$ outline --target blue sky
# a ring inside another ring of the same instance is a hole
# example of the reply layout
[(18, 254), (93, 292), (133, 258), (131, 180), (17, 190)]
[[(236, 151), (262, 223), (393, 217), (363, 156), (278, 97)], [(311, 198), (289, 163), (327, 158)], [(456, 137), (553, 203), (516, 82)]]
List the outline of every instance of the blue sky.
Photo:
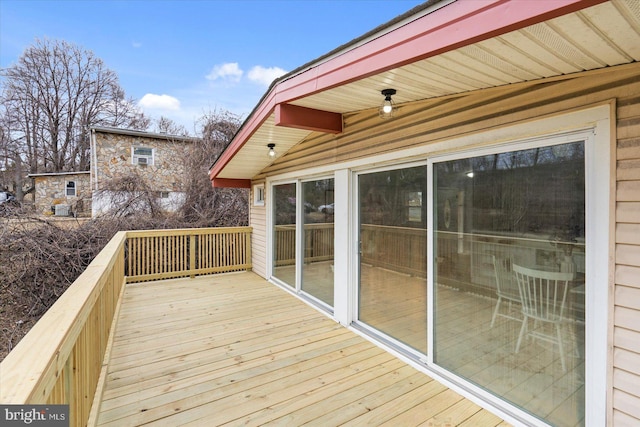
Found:
[(425, 0), (284, 0), (278, 1), (256, 0), (154, 0), (104, 1), (62, 0), (0, 0), (0, 67), (5, 68), (15, 63), (25, 49), (39, 39), (64, 40), (91, 51), (116, 73), (127, 96), (135, 99), (146, 114), (153, 118), (168, 117), (193, 132), (194, 120), (209, 111), (227, 110), (246, 118), (274, 78), (322, 55), (409, 10)]

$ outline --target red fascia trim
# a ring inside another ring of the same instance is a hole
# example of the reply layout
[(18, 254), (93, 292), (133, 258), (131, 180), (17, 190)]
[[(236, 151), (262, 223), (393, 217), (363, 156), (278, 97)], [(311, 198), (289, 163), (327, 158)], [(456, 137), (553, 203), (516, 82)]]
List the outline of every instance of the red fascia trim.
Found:
[(598, 4), (609, 0), (541, 0), (531, 1), (497, 0), (474, 0), (472, 1), (457, 1), (357, 48), (317, 66), (312, 72), (306, 72), (280, 83), (277, 88), (280, 102), (287, 102), (386, 71), (503, 34)]
[(342, 114), (309, 108), (288, 104), (278, 104), (275, 108), (275, 126), (281, 126), (336, 134), (342, 132), (343, 128)]
[(507, 0), (474, 0), (454, 2), (367, 43), (275, 85), (210, 171), (211, 180), (218, 175), (257, 129), (269, 116), (277, 104), (284, 103), (332, 88), (467, 45), (605, 2), (609, 0), (543, 0), (529, 1)]
[(212, 182), (222, 170), (244, 145), (260, 126), (270, 115), (274, 108), (275, 103), (273, 99), (276, 96), (273, 90), (267, 95), (260, 105), (258, 105), (254, 113), (240, 130), (231, 143), (225, 150), (217, 160), (209, 172), (209, 176)]
[(212, 178), (211, 180), (213, 188), (251, 188), (251, 180), (247, 179), (236, 179), (216, 178)]

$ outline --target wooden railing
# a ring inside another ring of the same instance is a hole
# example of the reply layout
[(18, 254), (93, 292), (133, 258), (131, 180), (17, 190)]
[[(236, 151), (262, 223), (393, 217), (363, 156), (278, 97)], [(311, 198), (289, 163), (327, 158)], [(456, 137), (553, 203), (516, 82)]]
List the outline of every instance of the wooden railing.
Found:
[[(304, 229), (304, 263), (332, 260), (334, 256), (334, 223), (315, 223), (313, 224), (305, 224)], [(296, 251), (295, 247), (296, 229), (295, 225), (277, 225), (275, 228), (275, 266), (291, 265), (295, 264)]]
[(250, 241), (251, 227), (241, 228), (209, 228), (170, 230), (152, 230), (128, 232), (127, 236), (126, 259), (126, 270), (127, 282), (137, 282), (217, 273), (247, 270), (251, 268), (251, 246)]
[[(426, 277), (426, 230), (422, 229), (364, 224), (361, 230), (361, 250), (363, 262), (400, 272), (419, 276)], [(331, 260), (334, 256), (334, 223), (320, 223), (318, 224), (305, 224), (304, 253), (304, 263)], [(277, 225), (275, 229), (275, 266), (295, 265), (295, 225)]]
[(0, 364), (0, 404), (69, 404), (70, 426), (84, 426), (89, 422), (92, 406), (102, 371), (107, 368), (103, 365), (108, 349), (114, 321), (126, 282), (251, 269), (250, 237), (251, 227), (233, 228), (118, 232), (79, 277), (44, 315)]
[(275, 228), (274, 262), (275, 266), (291, 265), (295, 264), (296, 250), (296, 227), (294, 223), (293, 225), (276, 225)]
[(113, 319), (125, 280), (124, 271), (124, 254), (126, 232), (118, 232), (78, 278), (22, 339), (0, 364), (0, 401), (4, 404), (69, 404), (70, 425), (85, 425), (88, 418), (101, 370)]
[(427, 229), (362, 224), (361, 229), (360, 242), (361, 262), (403, 273), (426, 278), (427, 236)]
[(318, 262), (330, 260), (334, 258), (334, 223), (318, 223), (316, 224), (305, 224), (304, 229), (304, 262), (307, 263)]

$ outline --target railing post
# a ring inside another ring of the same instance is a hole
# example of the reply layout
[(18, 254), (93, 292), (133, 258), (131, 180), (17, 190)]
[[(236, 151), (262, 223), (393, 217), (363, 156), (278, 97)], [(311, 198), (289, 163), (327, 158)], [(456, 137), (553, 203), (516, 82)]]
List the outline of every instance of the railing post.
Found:
[(78, 374), (75, 370), (75, 352), (72, 350), (65, 364), (64, 381), (64, 390), (66, 403), (69, 405), (69, 425), (71, 426), (76, 425), (76, 418), (78, 415), (76, 411), (78, 407), (77, 402), (78, 397), (74, 386), (75, 382), (75, 376)]
[(248, 271), (252, 269), (252, 257), (251, 236), (251, 232), (246, 230), (245, 235), (245, 251), (247, 270)]
[(196, 235), (192, 234), (190, 235), (189, 236), (189, 245), (190, 243), (189, 252), (189, 268), (192, 273), (189, 278), (195, 278), (195, 274), (193, 272), (195, 271), (196, 265), (196, 254), (195, 256), (196, 248)]

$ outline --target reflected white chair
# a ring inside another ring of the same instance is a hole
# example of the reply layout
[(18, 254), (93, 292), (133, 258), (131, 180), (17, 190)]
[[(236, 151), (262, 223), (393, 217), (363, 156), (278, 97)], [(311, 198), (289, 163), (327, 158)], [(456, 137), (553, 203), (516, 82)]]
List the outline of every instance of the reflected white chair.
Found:
[[(493, 255), (491, 255), (492, 264), (494, 269), (496, 285), (496, 291), (498, 298), (493, 314), (490, 326), (492, 329), (498, 316), (521, 322), (523, 318), (510, 315), (512, 303), (522, 304), (517, 283), (511, 267), (511, 261), (507, 258), (497, 258)], [(503, 301), (508, 302), (509, 310), (507, 313), (501, 312), (500, 308)]]
[[(563, 372), (566, 372), (566, 364), (561, 329), (561, 324), (565, 321), (564, 314), (569, 286), (574, 277), (573, 273), (544, 271), (527, 268), (514, 264), (513, 267), (520, 293), (524, 318), (516, 346), (516, 353), (518, 352), (524, 336), (530, 337), (542, 340), (558, 345)], [(533, 319), (536, 324), (551, 324), (555, 330), (551, 333), (546, 333), (541, 326), (528, 331), (528, 319)]]

